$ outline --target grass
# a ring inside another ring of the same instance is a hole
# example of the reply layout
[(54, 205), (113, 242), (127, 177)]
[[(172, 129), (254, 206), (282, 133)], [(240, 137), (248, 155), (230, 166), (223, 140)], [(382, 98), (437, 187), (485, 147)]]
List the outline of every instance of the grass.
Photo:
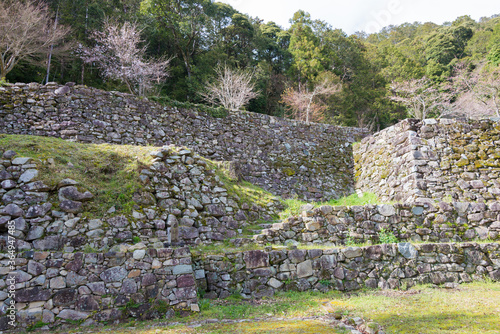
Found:
[(458, 290), (437, 289), (429, 287), (417, 287), (405, 292), (392, 291), (384, 292), (376, 291), (364, 293), (348, 299), (348, 310), (355, 312), (364, 317), (370, 318), (385, 327), (387, 333), (434, 333), (438, 334), (465, 333), (500, 333), (500, 284), (489, 282), (478, 282), (466, 285), (461, 285)]
[(358, 206), (370, 204), (382, 204), (374, 193), (365, 193), (360, 196), (356, 193), (348, 196), (337, 199), (335, 199), (325, 202), (309, 203), (296, 199), (288, 199), (284, 201), (286, 209), (279, 214), (280, 219), (285, 219), (289, 217), (298, 215), (302, 212), (302, 207), (307, 204), (312, 204), (315, 208), (326, 205), (329, 206)]
[[(88, 190), (94, 195), (94, 199), (85, 204), (85, 215), (90, 218), (100, 218), (114, 205), (117, 214), (130, 214), (136, 204), (133, 200), (133, 195), (143, 187), (139, 179), (140, 171), (148, 166), (153, 162), (150, 153), (159, 147), (103, 144), (86, 144), (71, 142), (56, 138), (21, 135), (10, 135), (0, 134), (0, 150), (14, 150), (19, 158), (23, 156), (33, 158), (40, 171), (39, 178), (53, 189), (51, 201), (56, 204), (58, 200), (55, 190), (58, 183), (65, 178), (71, 178), (79, 183), (80, 190)], [(273, 201), (276, 197), (260, 188), (244, 181), (234, 180), (230, 178), (228, 170), (221, 164), (207, 160), (208, 165), (215, 170), (216, 174), (228, 190), (229, 195), (233, 197), (240, 203), (255, 204), (264, 206)]]
[(226, 241), (216, 243), (208, 244), (201, 244), (190, 248), (191, 253), (194, 257), (198, 257), (206, 255), (221, 255), (234, 253), (247, 251), (252, 250), (263, 249), (263, 247), (255, 243), (245, 244), (241, 246), (237, 247), (228, 240), (224, 240)]
[[(153, 161), (149, 154), (155, 148), (126, 145), (94, 144), (76, 143), (55, 138), (20, 135), (0, 135), (0, 150), (14, 150), (19, 158), (23, 156), (34, 158), (40, 170), (39, 179), (55, 190), (57, 185), (62, 179), (71, 178), (78, 182), (82, 189), (88, 190), (94, 195), (94, 199), (85, 205), (86, 214), (91, 217), (101, 217), (113, 205), (118, 212), (130, 213), (134, 204), (132, 197), (134, 193), (142, 188), (138, 178), (140, 171)], [(55, 191), (53, 200), (57, 202)]]
[(104, 329), (100, 329), (94, 328), (86, 330), (81, 328), (77, 331), (64, 331), (64, 333), (109, 333), (109, 329), (118, 334), (202, 334), (254, 334), (258, 333), (275, 334), (289, 333), (294, 334), (343, 334), (348, 332), (335, 329), (325, 321), (311, 319), (313, 320), (292, 319), (294, 320), (252, 321), (221, 323), (221, 322), (198, 325), (190, 325), (179, 324), (173, 325), (149, 326), (137, 323), (114, 326), (108, 326)]
[[(202, 308), (201, 313), (183, 318), (175, 318), (166, 323), (162, 321), (135, 322), (114, 326), (106, 326), (102, 328), (77, 328), (73, 333), (129, 333), (149, 334), (158, 333), (170, 334), (185, 333), (335, 333), (330, 326), (328, 332), (326, 323), (314, 320), (296, 321), (299, 317), (324, 316), (335, 313), (352, 316), (359, 316), (368, 321), (374, 321), (383, 327), (386, 333), (465, 334), (484, 333), (488, 334), (499, 333), (500, 315), (500, 283), (485, 281), (462, 285), (458, 289), (452, 290), (422, 286), (413, 287), (407, 291), (389, 290), (362, 291), (348, 294), (332, 291), (327, 293), (311, 292), (289, 292), (279, 293), (270, 299), (254, 300), (223, 300), (207, 301), (211, 305)], [(244, 319), (256, 321), (246, 322), (224, 323), (224, 319), (233, 320)], [(213, 324), (204, 324), (209, 318)], [(284, 318), (278, 322), (272, 318)]]
[(207, 160), (208, 165), (213, 169), (214, 169), (216, 174), (223, 183), (228, 192), (229, 195), (236, 199), (239, 204), (247, 203), (250, 207), (254, 204), (261, 206), (265, 206), (277, 199), (277, 197), (265, 190), (257, 186), (245, 181), (235, 179), (231, 174), (226, 164)]
[(267, 321), (245, 322), (230, 324), (213, 324), (204, 326), (194, 333), (210, 333), (219, 334), (232, 333), (236, 334), (255, 333), (278, 334), (286, 333), (297, 334), (302, 334), (306, 333), (315, 334), (328, 334), (341, 333), (340, 331), (336, 331), (329, 325), (323, 321), (315, 320), (298, 320), (272, 321)]

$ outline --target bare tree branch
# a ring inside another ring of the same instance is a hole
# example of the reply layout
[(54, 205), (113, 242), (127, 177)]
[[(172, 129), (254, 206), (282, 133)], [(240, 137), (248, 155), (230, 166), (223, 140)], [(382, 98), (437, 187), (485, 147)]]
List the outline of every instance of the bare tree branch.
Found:
[(14, 67), (20, 60), (32, 60), (41, 54), (47, 53), (51, 45), (59, 44), (68, 33), (69, 29), (60, 25), (55, 28), (47, 7), (44, 3), (36, 3), (29, 1), (4, 0), (0, 2), (0, 78), (4, 78)]
[(219, 66), (216, 70), (216, 79), (214, 82), (206, 84), (206, 91), (199, 93), (204, 100), (213, 105), (222, 105), (227, 109), (235, 111), (238, 110), (252, 99), (258, 96), (258, 92), (255, 91), (255, 85), (253, 82), (253, 76), (251, 73), (229, 68), (226, 64), (225, 66)]
[(454, 65), (454, 75), (452, 78), (455, 88), (460, 94), (454, 104), (454, 112), (459, 112), (471, 117), (482, 118), (482, 117), (495, 115), (500, 118), (500, 68), (495, 68), (491, 69), (486, 66), (482, 65), (471, 71), (466, 63), (462, 62)]
[(402, 82), (392, 82), (391, 89), (394, 95), (389, 97), (391, 100), (402, 103), (407, 109), (410, 116), (420, 119), (425, 119), (429, 113), (433, 111), (442, 116), (450, 111), (450, 104), (449, 102), (452, 96), (448, 91), (449, 87), (446, 87), (440, 91), (432, 85), (432, 81), (425, 77), (418, 79), (414, 79)]
[(326, 79), (315, 86), (312, 91), (300, 91), (289, 88), (282, 94), (282, 102), (289, 106), (295, 119), (307, 122), (321, 122), (324, 118), (324, 112), (327, 107), (319, 98), (321, 96), (328, 97), (338, 92), (341, 86), (340, 84), (334, 84)]

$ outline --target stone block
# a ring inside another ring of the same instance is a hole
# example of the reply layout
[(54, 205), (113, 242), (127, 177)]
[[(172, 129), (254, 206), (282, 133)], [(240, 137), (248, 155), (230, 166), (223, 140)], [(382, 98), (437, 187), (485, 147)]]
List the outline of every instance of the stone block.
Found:
[(298, 264), (297, 265), (297, 276), (300, 278), (308, 277), (313, 275), (312, 263), (311, 260), (307, 260)]
[(256, 251), (250, 251), (244, 252), (243, 258), (245, 262), (247, 269), (250, 269), (262, 267), (268, 267), (269, 265), (269, 254), (266, 252), (258, 250), (254, 250)]

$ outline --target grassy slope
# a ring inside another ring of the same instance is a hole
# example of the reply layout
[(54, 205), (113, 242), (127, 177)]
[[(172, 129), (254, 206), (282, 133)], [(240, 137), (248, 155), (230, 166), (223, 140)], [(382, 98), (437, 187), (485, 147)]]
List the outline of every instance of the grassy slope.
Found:
[[(97, 144), (86, 144), (76, 143), (54, 138), (19, 135), (0, 135), (0, 150), (14, 150), (18, 156), (25, 156), (34, 158), (41, 172), (39, 178), (47, 184), (55, 189), (58, 182), (65, 178), (71, 178), (78, 182), (82, 188), (88, 190), (94, 195), (94, 199), (85, 205), (86, 213), (92, 216), (100, 217), (110, 208), (114, 205), (118, 212), (129, 212), (133, 206), (132, 197), (133, 193), (141, 189), (141, 185), (138, 178), (140, 170), (152, 161), (149, 153), (154, 147), (144, 147), (124, 145)], [(57, 195), (52, 200), (57, 201)]]
[[(89, 191), (96, 197), (85, 205), (86, 215), (90, 217), (102, 217), (109, 208), (115, 206), (117, 213), (130, 213), (135, 204), (132, 199), (134, 193), (141, 190), (142, 186), (139, 180), (139, 174), (141, 170), (151, 164), (152, 158), (149, 153), (160, 148), (149, 146), (115, 145), (107, 144), (85, 144), (66, 141), (55, 138), (20, 135), (10, 135), (0, 134), (0, 151), (13, 150), (17, 152), (17, 157), (24, 156), (34, 158), (41, 172), (39, 178), (55, 189), (58, 182), (65, 178), (70, 178), (79, 182), (81, 188)], [(265, 205), (275, 196), (247, 182), (238, 182), (230, 179), (226, 170), (217, 163), (208, 161), (211, 167), (225, 184), (230, 195), (238, 197), (240, 203), (254, 203)], [(54, 191), (52, 200), (57, 203), (57, 197)]]

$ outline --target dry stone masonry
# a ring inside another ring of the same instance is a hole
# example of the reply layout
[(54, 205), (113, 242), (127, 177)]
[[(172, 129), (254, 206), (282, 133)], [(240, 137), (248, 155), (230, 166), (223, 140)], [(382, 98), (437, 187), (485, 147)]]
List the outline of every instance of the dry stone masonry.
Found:
[(402, 287), (410, 287), (416, 284), (452, 284), (470, 282), (487, 276), (496, 281), (500, 280), (500, 243), (482, 244), (471, 243), (453, 244), (422, 244), (398, 243), (340, 249), (329, 249), (250, 251), (219, 256), (213, 255), (194, 260), (199, 270), (204, 270), (207, 284), (207, 298), (224, 298), (239, 290), (243, 295), (258, 298), (272, 295), (277, 291), (304, 291), (308, 290), (325, 291), (330, 289), (348, 291), (364, 288), (396, 289)]
[(225, 118), (214, 118), (203, 112), (166, 107), (126, 94), (105, 91), (81, 86), (48, 84), (44, 86), (33, 83), (0, 87), (0, 132), (4, 133), (59, 137), (65, 139), (83, 142), (143, 145), (150, 144), (160, 146), (171, 144), (190, 148), (202, 156), (213, 160), (234, 162), (244, 179), (282, 197), (298, 196), (304, 199), (314, 200), (335, 198), (353, 192), (352, 159), (352, 143), (368, 134), (367, 130), (319, 124), (310, 124), (247, 112), (231, 112)]
[(452, 203), (440, 202), (433, 205), (429, 203), (423, 203), (419, 205), (403, 204), (393, 204), (344, 207), (323, 206), (303, 212), (301, 216), (290, 217), (279, 223), (274, 223), (271, 228), (263, 230), (261, 234), (253, 236), (259, 243), (290, 244), (327, 244), (336, 245), (349, 243), (347, 241), (359, 243), (368, 242), (380, 243), (379, 233), (393, 233), (399, 241), (430, 242), (470, 241), (478, 239), (500, 240), (500, 203), (496, 202), (488, 204), (480, 203), (458, 202)]
[[(132, 253), (74, 253), (27, 251), (21, 254), (16, 260), (16, 292), (15, 296), (18, 323), (26, 325), (42, 322), (51, 326), (66, 321), (91, 323), (124, 319), (129, 316), (145, 319), (168, 315), (173, 316), (174, 310), (198, 311), (197, 292), (190, 251), (187, 247), (174, 249), (167, 248), (136, 250)], [(7, 329), (6, 318), (0, 318), (0, 329)], [(5, 275), (4, 265), (1, 270), (0, 275)]]
[(464, 121), (444, 119), (439, 120), (430, 119), (422, 121), (406, 120), (364, 139), (355, 149), (354, 156), (356, 163), (357, 190), (375, 192), (383, 200), (431, 202), (446, 198), (450, 200), (466, 202), (472, 201), (493, 202), (500, 200), (500, 123), (491, 120), (473, 121)]
[[(77, 181), (69, 179), (61, 180), (56, 189), (51, 189), (37, 178), (39, 171), (32, 158), (19, 157), (12, 151), (3, 152), (0, 168), (1, 193), (0, 210), (0, 249), (5, 249), (7, 242), (7, 222), (14, 220), (16, 228), (14, 236), (17, 242), (17, 249), (21, 251), (28, 250), (56, 251), (63, 250), (71, 252), (76, 250), (114, 248), (121, 251), (131, 246), (134, 238), (146, 247), (162, 248), (166, 245), (210, 243), (236, 237), (248, 222), (259, 220), (271, 220), (270, 216), (276, 213), (282, 204), (276, 199), (265, 206), (238, 204), (237, 199), (229, 196), (224, 184), (215, 174), (214, 168), (209, 166), (206, 161), (188, 149), (177, 149), (173, 147), (167, 147), (152, 153), (155, 158), (151, 166), (141, 171), (140, 179), (145, 184), (144, 191), (134, 195), (135, 202), (140, 205), (140, 209), (135, 210), (128, 216), (122, 214), (94, 219), (88, 219), (80, 213), (84, 212), (85, 202), (93, 200), (93, 194), (80, 188)], [(58, 201), (51, 200), (53, 192), (58, 194)]]

